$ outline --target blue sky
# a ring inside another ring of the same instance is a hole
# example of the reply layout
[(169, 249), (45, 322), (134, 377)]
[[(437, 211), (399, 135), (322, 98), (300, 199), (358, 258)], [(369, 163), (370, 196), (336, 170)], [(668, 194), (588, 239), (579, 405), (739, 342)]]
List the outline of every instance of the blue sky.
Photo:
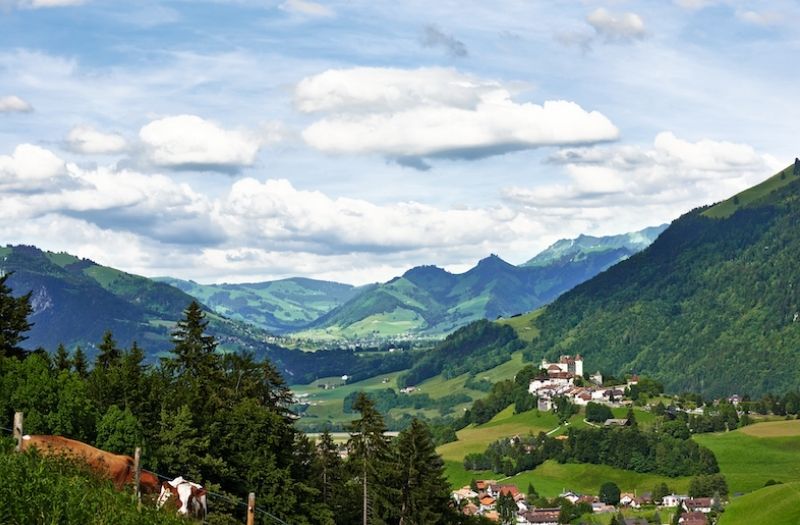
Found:
[(800, 40), (790, 24), (800, 15), (800, 5), (794, 0), (734, 0), (427, 2), (200, 1), (0, 0), (0, 237), (7, 243), (24, 243), (70, 252), (143, 275), (171, 275), (205, 282), (262, 280), (297, 275), (361, 283), (387, 279), (416, 264), (435, 264), (460, 272), (491, 252), (519, 264), (559, 238), (619, 233), (669, 221), (696, 206), (717, 201), (762, 180), (794, 159), (800, 110), (793, 66), (800, 51)]

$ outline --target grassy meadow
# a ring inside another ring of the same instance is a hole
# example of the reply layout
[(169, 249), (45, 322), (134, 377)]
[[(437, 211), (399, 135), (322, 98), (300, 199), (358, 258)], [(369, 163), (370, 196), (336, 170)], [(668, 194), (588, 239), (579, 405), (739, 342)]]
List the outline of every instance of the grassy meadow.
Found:
[(749, 525), (758, 524), (781, 525), (795, 525), (800, 523), (800, 482), (795, 482), (762, 488), (744, 496), (734, 498), (725, 510), (720, 519), (719, 525)]

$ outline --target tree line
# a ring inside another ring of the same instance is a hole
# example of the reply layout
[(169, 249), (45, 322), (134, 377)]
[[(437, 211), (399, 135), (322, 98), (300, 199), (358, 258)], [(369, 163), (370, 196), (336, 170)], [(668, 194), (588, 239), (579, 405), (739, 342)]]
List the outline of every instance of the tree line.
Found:
[[(0, 277), (0, 418), (10, 422), (15, 411), (25, 412), (27, 433), (64, 435), (115, 453), (131, 454), (135, 446), (142, 446), (144, 468), (172, 477), (183, 476), (234, 499), (256, 491), (260, 507), (292, 524), (353, 524), (368, 518), (369, 523), (471, 523), (451, 506), (441, 458), (435, 452), (433, 436), (425, 423), (415, 421), (395, 439), (386, 438), (384, 420), (369, 397), (361, 396), (352, 403), (358, 416), (348, 429), (347, 459), (340, 458), (340, 449), (325, 432), (318, 445), (295, 428), (296, 415), (291, 410), (293, 395), (273, 363), (247, 354), (223, 354), (217, 351), (217, 341), (206, 332), (208, 322), (200, 305), (192, 301), (173, 331), (171, 351), (156, 364), (146, 364), (142, 348), (136, 344), (121, 349), (110, 332), (106, 333), (91, 364), (79, 348), (70, 353), (62, 346), (51, 356), (45, 351), (26, 352), (20, 348), (31, 311), (28, 295), (14, 298)], [(208, 522), (216, 524), (241, 523), (240, 510), (234, 504), (212, 499)]]

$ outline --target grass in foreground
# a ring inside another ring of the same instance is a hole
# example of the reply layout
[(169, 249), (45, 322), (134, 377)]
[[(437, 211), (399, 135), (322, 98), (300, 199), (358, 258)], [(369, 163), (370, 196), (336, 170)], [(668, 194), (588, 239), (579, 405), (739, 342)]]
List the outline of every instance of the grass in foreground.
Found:
[(794, 483), (775, 485), (763, 488), (749, 494), (733, 499), (721, 516), (720, 525), (749, 525), (758, 524), (781, 525), (795, 525), (800, 523), (800, 483)]
[(99, 480), (82, 468), (64, 460), (45, 458), (30, 454), (16, 454), (7, 450), (0, 453), (0, 523), (15, 524), (103, 525), (107, 524), (124, 525), (179, 525), (187, 522), (167, 512), (157, 511), (153, 505), (144, 505), (141, 512), (137, 511), (131, 492), (117, 492), (109, 482)]

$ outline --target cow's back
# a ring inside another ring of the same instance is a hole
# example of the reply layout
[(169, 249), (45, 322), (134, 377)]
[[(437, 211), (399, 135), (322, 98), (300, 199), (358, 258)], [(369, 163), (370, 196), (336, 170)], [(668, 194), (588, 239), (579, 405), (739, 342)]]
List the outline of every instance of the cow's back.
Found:
[(83, 461), (95, 472), (113, 481), (117, 488), (122, 488), (127, 481), (132, 477), (133, 461), (131, 456), (119, 455), (104, 451), (82, 442), (60, 436), (38, 435), (25, 435), (22, 441), (22, 451), (35, 448), (42, 454), (46, 455), (63, 456)]

